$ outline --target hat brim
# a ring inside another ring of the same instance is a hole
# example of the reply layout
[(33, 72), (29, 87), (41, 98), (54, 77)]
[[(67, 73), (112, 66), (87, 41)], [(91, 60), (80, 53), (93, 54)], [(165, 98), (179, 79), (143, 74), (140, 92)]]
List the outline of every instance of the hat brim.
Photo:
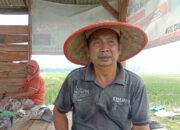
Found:
[(126, 60), (134, 56), (140, 52), (146, 45), (148, 40), (146, 33), (144, 31), (137, 27), (127, 23), (117, 22), (104, 22), (102, 23), (98, 23), (83, 27), (75, 32), (65, 41), (64, 46), (64, 53), (67, 59), (76, 64), (82, 65), (86, 65), (90, 62), (85, 48), (86, 48), (87, 44), (87, 38), (85, 32), (93, 30), (97, 28), (97, 29), (102, 28), (108, 28), (113, 30), (113, 28), (116, 29), (117, 32), (118, 28), (121, 36), (120, 40), (120, 44), (122, 44), (121, 53), (120, 57), (119, 58), (119, 62), (125, 61)]

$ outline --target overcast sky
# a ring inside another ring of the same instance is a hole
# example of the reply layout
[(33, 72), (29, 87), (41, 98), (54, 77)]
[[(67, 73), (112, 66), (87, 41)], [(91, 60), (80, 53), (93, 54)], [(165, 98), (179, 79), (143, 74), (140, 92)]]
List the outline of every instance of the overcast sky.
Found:
[(141, 71), (152, 73), (179, 73), (180, 75), (180, 57), (179, 59), (180, 53), (180, 41), (176, 41), (178, 42), (171, 43), (157, 47), (151, 49), (147, 49), (139, 53), (139, 54), (127, 61), (127, 68), (131, 68), (132, 70), (133, 66), (135, 68), (141, 67), (142, 70), (138, 70)]

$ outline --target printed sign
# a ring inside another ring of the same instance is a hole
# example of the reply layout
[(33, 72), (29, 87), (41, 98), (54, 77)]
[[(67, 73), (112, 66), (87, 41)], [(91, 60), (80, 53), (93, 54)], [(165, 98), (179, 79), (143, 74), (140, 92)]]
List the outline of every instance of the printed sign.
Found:
[[(100, 22), (107, 20), (116, 20), (106, 9), (99, 5), (76, 5), (60, 4), (52, 2), (49, 2), (41, 0), (34, 0), (32, 7), (32, 53), (37, 54), (56, 55), (63, 54), (63, 45), (66, 39), (76, 30), (82, 27), (93, 23)], [(146, 48), (150, 48), (180, 40), (180, 16), (179, 18), (180, 11), (179, 0), (130, 0), (128, 11), (128, 15), (127, 20), (128, 22), (138, 26), (144, 30), (148, 35), (149, 40), (148, 44)], [(109, 3), (115, 8), (117, 8), (117, 0), (113, 1), (115, 2)]]

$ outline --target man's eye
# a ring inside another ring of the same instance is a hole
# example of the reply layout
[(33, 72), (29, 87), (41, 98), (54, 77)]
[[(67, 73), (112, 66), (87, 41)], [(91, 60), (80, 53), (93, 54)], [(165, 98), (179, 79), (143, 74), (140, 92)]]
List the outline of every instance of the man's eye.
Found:
[(110, 40), (107, 42), (114, 43), (114, 41), (112, 40)]
[(98, 40), (96, 40), (93, 42), (95, 46), (99, 46), (101, 42)]
[(96, 40), (93, 42), (97, 43), (100, 43), (100, 40)]
[(111, 45), (114, 45), (116, 42), (114, 40), (110, 40), (107, 42)]

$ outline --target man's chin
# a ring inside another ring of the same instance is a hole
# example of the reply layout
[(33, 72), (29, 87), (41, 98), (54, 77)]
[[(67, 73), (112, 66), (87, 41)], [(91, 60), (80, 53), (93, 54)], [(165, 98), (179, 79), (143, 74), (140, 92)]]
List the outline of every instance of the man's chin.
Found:
[(104, 62), (100, 62), (99, 65), (103, 67), (104, 65), (104, 67), (112, 65), (112, 62), (108, 61), (102, 61)]

